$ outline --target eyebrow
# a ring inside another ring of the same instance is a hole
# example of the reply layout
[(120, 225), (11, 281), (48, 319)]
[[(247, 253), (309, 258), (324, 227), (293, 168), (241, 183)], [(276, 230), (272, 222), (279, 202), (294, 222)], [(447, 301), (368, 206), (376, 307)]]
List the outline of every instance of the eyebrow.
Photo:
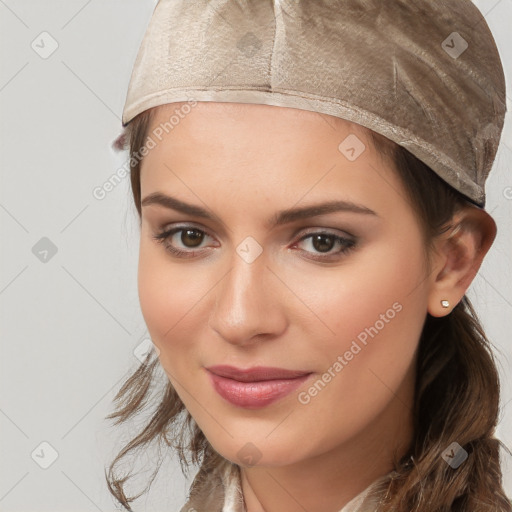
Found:
[[(376, 212), (364, 206), (349, 201), (341, 200), (335, 200), (301, 207), (285, 209), (279, 212), (269, 219), (266, 227), (270, 229), (274, 227), (295, 221), (341, 211), (369, 215), (380, 217)], [(172, 197), (159, 192), (155, 192), (145, 197), (141, 202), (141, 206), (158, 205), (190, 215), (211, 220), (223, 224), (220, 218), (206, 209), (196, 205), (192, 205)]]

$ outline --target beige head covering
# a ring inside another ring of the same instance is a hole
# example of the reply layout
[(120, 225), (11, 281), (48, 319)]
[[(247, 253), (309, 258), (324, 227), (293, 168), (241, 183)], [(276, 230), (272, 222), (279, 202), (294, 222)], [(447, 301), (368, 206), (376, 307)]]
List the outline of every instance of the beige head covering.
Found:
[(504, 74), (494, 39), (482, 13), (468, 0), (160, 0), (155, 9), (134, 65), (122, 118), (124, 127), (141, 111), (163, 104), (190, 100), (265, 104), (303, 109), (333, 115), (372, 129), (404, 147), (429, 166), (445, 181), (481, 208), (485, 205), (484, 183), (490, 171), (497, 151), (506, 112)]

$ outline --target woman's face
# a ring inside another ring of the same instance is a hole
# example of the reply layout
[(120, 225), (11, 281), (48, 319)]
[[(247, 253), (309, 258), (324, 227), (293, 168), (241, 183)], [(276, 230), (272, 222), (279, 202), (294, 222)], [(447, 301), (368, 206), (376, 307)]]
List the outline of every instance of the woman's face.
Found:
[[(153, 141), (141, 167), (142, 218), (138, 282), (141, 310), (165, 371), (184, 404), (216, 451), (233, 462), (273, 466), (287, 465), (338, 450), (375, 453), (385, 442), (387, 432), (407, 434), (411, 415), (415, 352), (427, 310), (428, 282), (420, 224), (406, 199), (406, 192), (387, 161), (381, 158), (358, 125), (312, 112), (274, 106), (200, 102), (194, 107), (180, 109), (176, 103), (157, 108), (148, 133)], [(298, 371), (302, 378), (271, 374), (232, 378), (213, 375), (208, 368), (224, 364), (243, 370), (261, 366)], [(187, 213), (147, 198), (171, 196), (166, 204), (187, 204)], [(159, 242), (153, 237), (176, 229)], [(168, 123), (177, 108), (181, 115)], [(320, 207), (338, 202), (337, 208)]]

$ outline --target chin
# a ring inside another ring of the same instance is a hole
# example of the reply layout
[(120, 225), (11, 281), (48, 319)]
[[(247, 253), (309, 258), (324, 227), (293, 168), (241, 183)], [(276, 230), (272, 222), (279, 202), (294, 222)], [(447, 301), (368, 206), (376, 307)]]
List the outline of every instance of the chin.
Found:
[(264, 442), (259, 438), (251, 442), (251, 438), (246, 436), (243, 440), (218, 444), (210, 443), (217, 452), (223, 457), (240, 466), (247, 467), (277, 467), (290, 465), (299, 462), (308, 456), (304, 452), (297, 452), (295, 443), (284, 444), (281, 439), (276, 439), (272, 441), (267, 440)]

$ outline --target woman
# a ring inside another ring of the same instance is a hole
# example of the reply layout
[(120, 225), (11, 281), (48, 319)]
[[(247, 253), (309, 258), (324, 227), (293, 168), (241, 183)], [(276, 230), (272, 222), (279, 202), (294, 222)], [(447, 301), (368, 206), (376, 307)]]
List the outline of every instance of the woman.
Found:
[(494, 436), (499, 409), (499, 380), (490, 345), (465, 294), (495, 238), (496, 224), (485, 208), (484, 184), (496, 155), (505, 113), (505, 81), (496, 45), (481, 13), (467, 0), (423, 2), (397, 1), (264, 2), (159, 0), (134, 66), (123, 116), (125, 131), (116, 144), (130, 149), (132, 193), (141, 223), (138, 284), (141, 309), (159, 357), (151, 354), (117, 394), (118, 409), (111, 415), (119, 424), (135, 416), (150, 399), (155, 380), (167, 382), (150, 421), (111, 464), (107, 478), (110, 490), (128, 511), (134, 498), (124, 491), (128, 475), (118, 476), (115, 467), (129, 454), (162, 440), (177, 451), (183, 465), (201, 464), (186, 504), (172, 504), (183, 511), (263, 512), (312, 511), (512, 511), (502, 488), (498, 441)]

